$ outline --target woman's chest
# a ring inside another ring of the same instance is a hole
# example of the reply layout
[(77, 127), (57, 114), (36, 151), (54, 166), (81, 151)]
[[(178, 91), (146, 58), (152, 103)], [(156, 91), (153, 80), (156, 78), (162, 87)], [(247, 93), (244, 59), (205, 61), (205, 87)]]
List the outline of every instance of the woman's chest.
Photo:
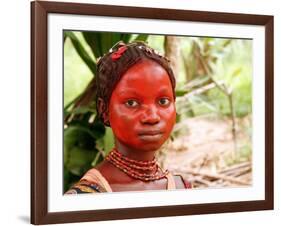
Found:
[(135, 191), (152, 190), (166, 190), (167, 188), (167, 179), (166, 178), (156, 181), (148, 182), (138, 181), (124, 184), (120, 183), (114, 183), (110, 184), (110, 186), (113, 192), (131, 191)]
[[(167, 190), (169, 186), (168, 187), (168, 183), (169, 183), (167, 178), (163, 178), (163, 179), (155, 181), (149, 182), (138, 181), (134, 181), (129, 183), (110, 183), (110, 186), (113, 192), (131, 191), (135, 191), (154, 190)], [(174, 177), (169, 179), (172, 180), (173, 180), (174, 185), (171, 187), (174, 189), (185, 189), (185, 187), (180, 177), (176, 176), (172, 176)]]

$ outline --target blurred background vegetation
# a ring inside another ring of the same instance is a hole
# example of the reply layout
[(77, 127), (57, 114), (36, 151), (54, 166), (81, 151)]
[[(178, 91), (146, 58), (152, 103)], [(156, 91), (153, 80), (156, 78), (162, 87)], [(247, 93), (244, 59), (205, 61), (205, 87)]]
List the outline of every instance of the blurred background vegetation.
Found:
[(87, 170), (101, 162), (114, 145), (113, 135), (111, 129), (103, 125), (96, 116), (95, 101), (95, 75), (97, 59), (105, 53), (118, 41), (122, 40), (126, 43), (136, 40), (146, 41), (150, 46), (170, 59), (177, 81), (176, 91), (177, 99), (176, 104), (178, 116), (171, 138), (158, 153), (157, 158), (161, 165), (173, 172), (184, 174), (197, 187), (251, 185), (251, 144), (252, 78), (252, 41), (243, 39), (232, 39), (201, 37), (169, 36), (99, 32), (80, 32), (64, 31), (64, 191), (80, 179)]

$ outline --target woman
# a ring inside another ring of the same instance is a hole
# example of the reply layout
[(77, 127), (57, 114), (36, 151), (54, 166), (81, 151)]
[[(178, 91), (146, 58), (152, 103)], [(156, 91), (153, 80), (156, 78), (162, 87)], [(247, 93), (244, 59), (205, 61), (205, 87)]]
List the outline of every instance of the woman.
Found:
[(157, 163), (154, 155), (169, 137), (175, 123), (176, 116), (175, 101), (175, 79), (167, 58), (164, 57), (142, 42), (134, 42), (127, 45), (120, 41), (106, 54), (98, 61), (97, 68), (97, 92), (96, 103), (98, 115), (104, 124), (111, 127), (115, 138), (115, 147), (98, 166), (89, 170), (66, 194), (107, 192), (135, 191), (173, 189), (182, 189), (191, 188), (190, 183), (185, 180), (181, 175), (173, 175), (167, 170), (162, 170)]

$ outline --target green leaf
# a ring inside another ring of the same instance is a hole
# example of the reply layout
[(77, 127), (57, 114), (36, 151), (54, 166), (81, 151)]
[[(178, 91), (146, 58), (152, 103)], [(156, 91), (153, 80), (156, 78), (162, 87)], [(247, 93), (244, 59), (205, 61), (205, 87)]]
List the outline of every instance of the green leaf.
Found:
[(121, 40), (125, 43), (129, 43), (132, 37), (132, 35), (130, 34), (125, 33), (121, 35)]
[(184, 90), (176, 90), (176, 97), (180, 97), (185, 95), (185, 93), (186, 95), (188, 91)]
[(229, 45), (230, 43), (231, 45), (232, 40), (231, 39), (227, 39), (223, 44), (223, 47), (225, 47)]
[(96, 112), (95, 110), (90, 108), (91, 107), (85, 106), (81, 106), (79, 107), (78, 107), (72, 110), (71, 113), (78, 114), (83, 114), (89, 112), (95, 113)]
[(149, 35), (145, 34), (139, 34), (134, 40), (142, 41), (146, 41)]
[(72, 174), (80, 176), (88, 169), (90, 168), (93, 160), (97, 156), (98, 151), (95, 147), (95, 140), (101, 137), (98, 135), (97, 134), (86, 127), (78, 126), (69, 126), (64, 132), (64, 165)]
[(242, 67), (241, 67), (237, 68), (237, 69), (233, 71), (232, 76), (233, 77), (235, 77), (241, 74), (242, 70)]
[(126, 43), (131, 38), (131, 34), (127, 34), (108, 32), (99, 33), (95, 32), (82, 32), (84, 38), (90, 47), (92, 51), (96, 58), (98, 58), (100, 57), (109, 51), (111, 47), (119, 41), (122, 40)]
[(96, 132), (91, 130), (87, 127), (78, 125), (71, 125), (73, 126), (69, 126), (66, 130), (65, 128), (64, 135), (64, 137), (66, 137), (70, 140), (66, 140), (65, 143), (67, 145), (74, 145), (70, 142), (76, 142), (75, 140), (79, 138), (77, 137), (82, 137), (83, 135), (83, 133), (87, 133), (87, 135), (91, 137), (88, 138), (95, 140), (95, 139), (99, 139), (101, 137), (100, 133), (96, 133)]
[(106, 126), (106, 130), (104, 138), (104, 150), (106, 154), (110, 152), (114, 146), (114, 136), (111, 128), (107, 127)]
[(104, 151), (106, 155), (114, 146), (114, 136), (111, 128), (107, 127), (106, 127), (104, 136), (99, 138), (99, 139), (96, 140), (96, 143), (97, 149)]
[(71, 101), (64, 107), (64, 112), (66, 112), (76, 101), (80, 98), (82, 94), (81, 94), (76, 97)]
[(95, 157), (97, 153), (98, 152), (90, 151), (86, 151), (76, 146), (72, 146), (70, 150), (68, 150), (69, 154), (69, 158), (66, 166), (69, 171), (75, 175), (81, 175), (86, 172), (90, 167), (91, 169), (91, 163), (92, 161)]
[(91, 166), (95, 167), (103, 158), (102, 157), (101, 152), (98, 152), (95, 157), (91, 164)]
[(113, 45), (114, 44), (116, 43), (113, 42), (112, 35), (109, 33), (102, 33), (100, 34), (101, 38), (99, 45), (101, 45), (102, 48), (102, 52), (103, 54), (108, 52), (109, 50)]
[(90, 47), (93, 53), (96, 58), (100, 57), (103, 54), (101, 46), (101, 40), (100, 33), (92, 32), (82, 32), (83, 37)]
[(96, 118), (95, 116), (95, 120), (93, 124), (91, 124), (90, 129), (91, 130), (95, 137), (95, 139), (99, 139), (105, 135), (106, 130), (104, 125), (97, 116)]
[(94, 75), (96, 71), (96, 64), (84, 48), (83, 46), (78, 39), (74, 33), (70, 31), (66, 31), (64, 34), (70, 39), (75, 49), (81, 58), (86, 64), (89, 68)]
[(116, 44), (121, 38), (121, 34), (119, 33), (102, 33), (101, 36), (101, 42), (103, 54), (108, 52), (112, 46)]

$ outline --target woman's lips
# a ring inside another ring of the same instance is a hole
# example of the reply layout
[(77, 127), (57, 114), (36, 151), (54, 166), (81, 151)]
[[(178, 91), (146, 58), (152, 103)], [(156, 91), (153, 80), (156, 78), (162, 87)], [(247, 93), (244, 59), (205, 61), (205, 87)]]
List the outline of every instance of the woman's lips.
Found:
[(147, 142), (151, 142), (158, 141), (162, 138), (163, 134), (161, 131), (145, 131), (147, 132), (143, 132), (139, 133), (139, 135), (140, 139)]

